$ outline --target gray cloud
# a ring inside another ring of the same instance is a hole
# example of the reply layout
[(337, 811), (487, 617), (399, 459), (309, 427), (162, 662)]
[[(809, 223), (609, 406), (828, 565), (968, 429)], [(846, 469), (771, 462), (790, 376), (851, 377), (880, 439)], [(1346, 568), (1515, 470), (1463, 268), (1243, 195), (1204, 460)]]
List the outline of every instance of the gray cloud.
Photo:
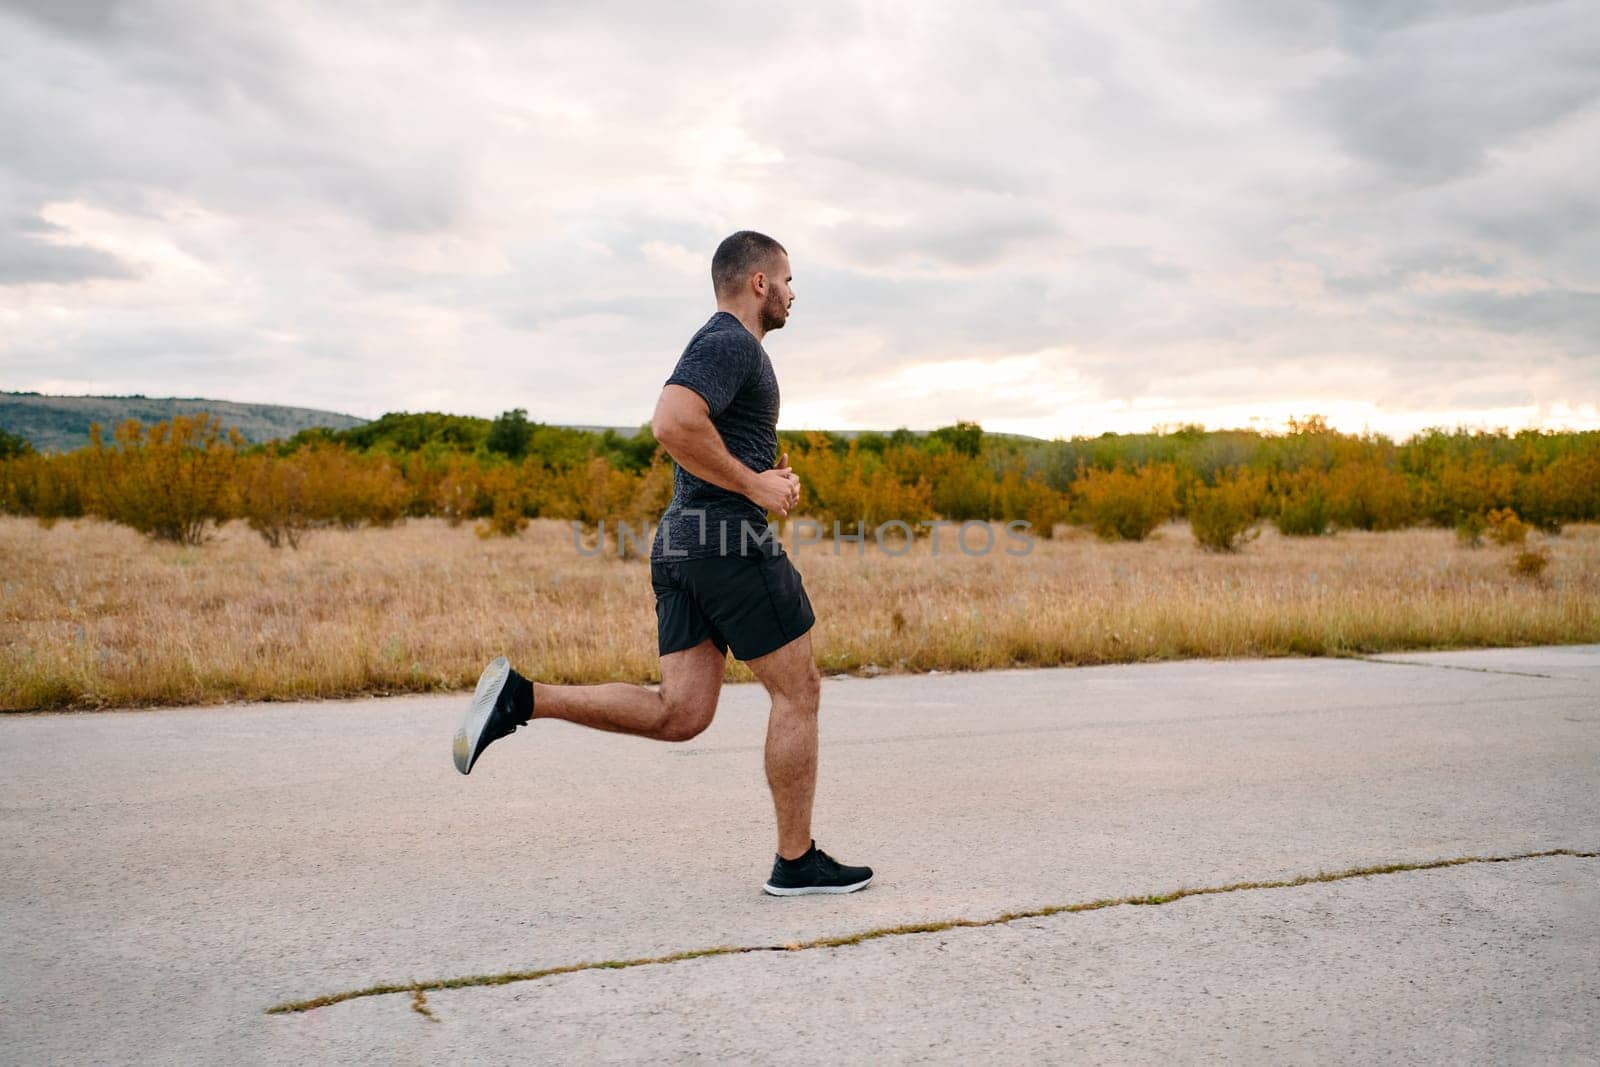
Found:
[(88, 36), (102, 36), (111, 28), (115, 12), (119, 5), (118, 0), (5, 0), (0, 7), (59, 31)]
[(1579, 2), (1541, 5), (1484, 5), (1475, 12), (1429, 5), (1413, 10), (1410, 17), (1371, 18), (1373, 7), (1351, 5), (1365, 17), (1352, 65), (1323, 81), (1304, 97), (1307, 110), (1327, 122), (1350, 152), (1404, 176), (1427, 182), (1439, 181), (1485, 165), (1489, 153), (1518, 135), (1547, 126), (1600, 100), (1600, 23), (1589, 4)]
[[(52, 5), (23, 5), (29, 20), (8, 19), (0, 8), (0, 54), (15, 75), (0, 98), (0, 166), (38, 199), (84, 192), (131, 210), (147, 209), (148, 193), (156, 189), (195, 197), (211, 205), (245, 213), (328, 207), (386, 229), (435, 229), (451, 224), (460, 205), (459, 170), (467, 149), (428, 101), (412, 100), (418, 111), (407, 115), (361, 94), (352, 97), (341, 84), (348, 75), (336, 55), (307, 50), (293, 20), (259, 9), (193, 8), (185, 4), (125, 4), (56, 11)], [(409, 120), (436, 126), (421, 139), (407, 137)]]
[(1030, 247), (1048, 246), (1061, 235), (1060, 227), (1040, 205), (1005, 202), (998, 204), (973, 203), (969, 197), (964, 203), (938, 207), (924, 215), (896, 225), (867, 221), (839, 229), (830, 242), (838, 255), (866, 269), (899, 264), (910, 269), (948, 267), (967, 269), (993, 266)]
[(1489, 291), (1469, 291), (1444, 294), (1427, 301), (1431, 306), (1475, 325), (1502, 333), (1523, 337), (1530, 335), (1548, 337), (1564, 345), (1570, 355), (1597, 355), (1596, 342), (1600, 335), (1600, 292), (1551, 289), (1528, 293)]
[(1405, 291), (1434, 279), (1490, 279), (1504, 276), (1507, 269), (1504, 263), (1488, 257), (1481, 251), (1459, 245), (1417, 248), (1394, 253), (1377, 271), (1344, 273), (1337, 262), (1321, 263), (1326, 285), (1334, 292), (1355, 297), (1382, 295)]
[(113, 255), (98, 249), (50, 242), (48, 236), (61, 233), (60, 228), (39, 219), (22, 218), (8, 227), (0, 222), (0, 286), (31, 284), (64, 284), (96, 279), (129, 279), (138, 276), (136, 270)]
[[(705, 264), (721, 235), (750, 225), (790, 246), (799, 297), (791, 325), (770, 340), (788, 411), (825, 411), (863, 423), (929, 425), (967, 403), (978, 420), (1041, 419), (1069, 393), (1093, 405), (1366, 402), (1378, 410), (1600, 402), (1594, 368), (1600, 237), (1600, 26), (1581, 4), (1324, 2), (1200, 4), (1158, 20), (1113, 6), (1004, 4), (982, 13), (909, 3), (769, 11), (755, 47), (744, 10), (730, 3), (645, 4), (240, 5), (133, 1), (118, 3), (0, 3), (0, 194), (22, 221), (0, 229), (0, 353), (14, 388), (45, 381), (115, 381), (123, 391), (205, 393), (373, 413), (412, 406), (490, 413), (517, 405), (546, 420), (639, 423), (685, 339), (711, 311)], [(892, 391), (926, 364), (1037, 358), (1038, 389), (979, 383), (909, 404)], [(52, 315), (30, 293), (48, 282)]]
[(1467, 215), (1470, 227), (1475, 234), (1500, 244), (1509, 245), (1548, 260), (1573, 253), (1582, 265), (1592, 270), (1599, 265), (1593, 252), (1600, 244), (1600, 205), (1592, 195), (1586, 198), (1581, 193), (1564, 191), (1555, 196), (1541, 195), (1536, 203), (1521, 199), (1492, 212), (1472, 212)]

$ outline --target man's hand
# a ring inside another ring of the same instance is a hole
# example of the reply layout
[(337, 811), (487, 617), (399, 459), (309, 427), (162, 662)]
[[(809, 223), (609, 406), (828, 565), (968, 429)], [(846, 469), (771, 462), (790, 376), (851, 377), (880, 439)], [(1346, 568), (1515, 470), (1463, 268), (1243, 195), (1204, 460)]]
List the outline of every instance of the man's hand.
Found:
[(788, 455), (784, 453), (775, 467), (756, 475), (749, 498), (763, 509), (775, 512), (781, 516), (786, 516), (798, 503), (801, 489), (799, 477), (788, 467)]

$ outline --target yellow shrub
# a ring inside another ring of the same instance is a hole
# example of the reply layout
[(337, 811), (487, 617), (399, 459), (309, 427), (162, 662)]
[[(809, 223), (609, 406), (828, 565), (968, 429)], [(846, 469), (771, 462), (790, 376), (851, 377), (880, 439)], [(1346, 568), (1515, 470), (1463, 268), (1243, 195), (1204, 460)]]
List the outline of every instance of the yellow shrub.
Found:
[(1113, 470), (1089, 469), (1073, 482), (1072, 490), (1078, 513), (1102, 540), (1141, 541), (1175, 513), (1177, 506), (1176, 493), (1177, 479), (1173, 464), (1148, 464), (1134, 471), (1118, 468)]
[(1493, 509), (1510, 506), (1514, 501), (1518, 474), (1513, 467), (1491, 465), (1487, 459), (1479, 457), (1469, 461), (1454, 459), (1445, 462), (1437, 469), (1431, 482), (1424, 485), (1420, 498), (1420, 510), (1439, 525), (1451, 526), (1458, 522), (1462, 515), (1476, 513), (1483, 514)]
[(1536, 580), (1541, 579), (1550, 562), (1550, 554), (1542, 549), (1534, 549), (1522, 548), (1511, 558), (1510, 567), (1513, 574), (1520, 577)]
[(86, 454), (80, 451), (63, 455), (45, 455), (27, 453), (0, 461), (0, 511), (35, 517), (48, 524), (60, 518), (78, 517), (85, 513), (89, 481)]
[(1403, 528), (1414, 521), (1414, 508), (1410, 486), (1404, 476), (1375, 462), (1352, 462), (1333, 467), (1329, 473), (1329, 499), (1332, 521), (1340, 527), (1379, 531)]
[(306, 453), (302, 450), (290, 456), (278, 457), (268, 453), (247, 457), (240, 462), (237, 472), (238, 490), (236, 513), (273, 548), (287, 546), (297, 549), (307, 532), (325, 521), (318, 511), (309, 485), (313, 477)]
[(923, 456), (923, 472), (930, 489), (931, 510), (941, 518), (955, 521), (980, 520), (992, 517), (993, 492), (996, 478), (985, 462), (959, 451), (946, 451)]
[(423, 476), (421, 482), (413, 486), (415, 492), (426, 495), (431, 513), (443, 517), (450, 526), (457, 526), (467, 519), (493, 510), (493, 499), (483, 488), (484, 468), (478, 464), (461, 457), (453, 457), (444, 464), (417, 472)]
[(1191, 488), (1187, 502), (1187, 514), (1195, 540), (1206, 549), (1223, 552), (1233, 551), (1243, 543), (1254, 538), (1266, 491), (1265, 477), (1246, 470), (1235, 469), (1219, 476), (1215, 487), (1197, 484)]
[(496, 498), (494, 508), (488, 519), (477, 526), (475, 531), (480, 538), (486, 538), (492, 536), (516, 536), (528, 526), (529, 521), (520, 504), (514, 497), (508, 495)]
[(671, 462), (659, 456), (636, 479), (632, 495), (624, 517), (632, 521), (650, 523), (656, 521), (670, 502), (674, 491), (674, 468)]
[(354, 454), (337, 447), (314, 447), (307, 456), (308, 488), (317, 516), (352, 530), (365, 522), (378, 526), (390, 526), (405, 514), (411, 497), (411, 491), (396, 461), (386, 454)]
[(219, 418), (199, 413), (146, 427), (131, 418), (116, 428), (113, 447), (106, 447), (97, 424), (92, 427), (88, 457), (89, 507), (95, 513), (158, 539), (198, 545), (206, 538), (208, 527), (231, 516), (233, 501), (236, 448), (244, 443), (236, 429), (224, 435)]
[(913, 525), (934, 513), (930, 489), (925, 478), (908, 485), (890, 462), (860, 451), (856, 443), (852, 441), (842, 456), (826, 445), (814, 446), (802, 456), (791, 457), (791, 464), (802, 481), (801, 513), (818, 521), (830, 534), (836, 522), (843, 533), (856, 532), (858, 522), (867, 532), (884, 522), (897, 519)]
[(1525, 544), (1529, 528), (1511, 508), (1491, 510), (1487, 517), (1487, 536), (1495, 543), (1502, 546), (1513, 546)]
[(1032, 536), (1051, 538), (1056, 524), (1066, 522), (1068, 518), (1068, 501), (1065, 495), (1050, 488), (1039, 474), (1027, 475), (1020, 462), (1004, 471), (999, 481), (992, 488), (988, 517), (1008, 521), (1019, 519), (1028, 521)]
[(1542, 470), (1524, 475), (1518, 480), (1515, 490), (1516, 509), (1520, 517), (1532, 525), (1549, 532), (1558, 532), (1563, 523), (1600, 519), (1600, 454), (1569, 454), (1558, 457)]

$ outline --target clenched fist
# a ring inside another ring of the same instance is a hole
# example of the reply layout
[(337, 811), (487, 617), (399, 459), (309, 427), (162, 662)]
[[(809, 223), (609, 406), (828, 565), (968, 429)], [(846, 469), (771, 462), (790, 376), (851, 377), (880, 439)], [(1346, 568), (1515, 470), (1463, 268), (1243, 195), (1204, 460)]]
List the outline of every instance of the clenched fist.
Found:
[(786, 452), (780, 458), (776, 466), (757, 475), (755, 486), (750, 498), (764, 509), (785, 516), (798, 504), (801, 490), (799, 477), (788, 467), (788, 457)]

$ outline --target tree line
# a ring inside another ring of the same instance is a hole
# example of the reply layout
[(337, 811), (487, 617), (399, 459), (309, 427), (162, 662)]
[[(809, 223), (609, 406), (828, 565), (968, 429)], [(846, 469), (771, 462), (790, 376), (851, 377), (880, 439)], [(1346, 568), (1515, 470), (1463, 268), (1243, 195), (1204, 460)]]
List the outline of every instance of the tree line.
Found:
[[(803, 482), (803, 514), (846, 532), (892, 520), (1028, 520), (1037, 536), (1049, 537), (1060, 524), (1086, 526), (1105, 539), (1141, 540), (1170, 518), (1186, 518), (1201, 545), (1223, 551), (1235, 549), (1265, 522), (1287, 535), (1315, 536), (1341, 529), (1387, 530), (1422, 524), (1455, 527), (1467, 542), (1507, 516), (1553, 534), (1565, 523), (1600, 520), (1600, 432), (1430, 430), (1398, 443), (1382, 435), (1340, 433), (1313, 415), (1279, 433), (1186, 426), (1150, 432), (1046, 441), (985, 433), (977, 423), (963, 422), (929, 432), (780, 433), (780, 445)], [(516, 408), (493, 420), (435, 413), (396, 413), (347, 430), (312, 429), (266, 445), (250, 445), (213, 415), (200, 414), (148, 425), (128, 419), (106, 436), (97, 424), (86, 448), (44, 455), (0, 431), (0, 510), (42, 521), (95, 515), (161, 539), (198, 545), (218, 523), (241, 519), (273, 546), (295, 547), (309, 531), (328, 526), (390, 525), (407, 517), (439, 516), (454, 524), (474, 520), (481, 535), (515, 535), (534, 517), (574, 520), (586, 526), (653, 523), (672, 495), (673, 465), (645, 426), (632, 434), (541, 425)]]

